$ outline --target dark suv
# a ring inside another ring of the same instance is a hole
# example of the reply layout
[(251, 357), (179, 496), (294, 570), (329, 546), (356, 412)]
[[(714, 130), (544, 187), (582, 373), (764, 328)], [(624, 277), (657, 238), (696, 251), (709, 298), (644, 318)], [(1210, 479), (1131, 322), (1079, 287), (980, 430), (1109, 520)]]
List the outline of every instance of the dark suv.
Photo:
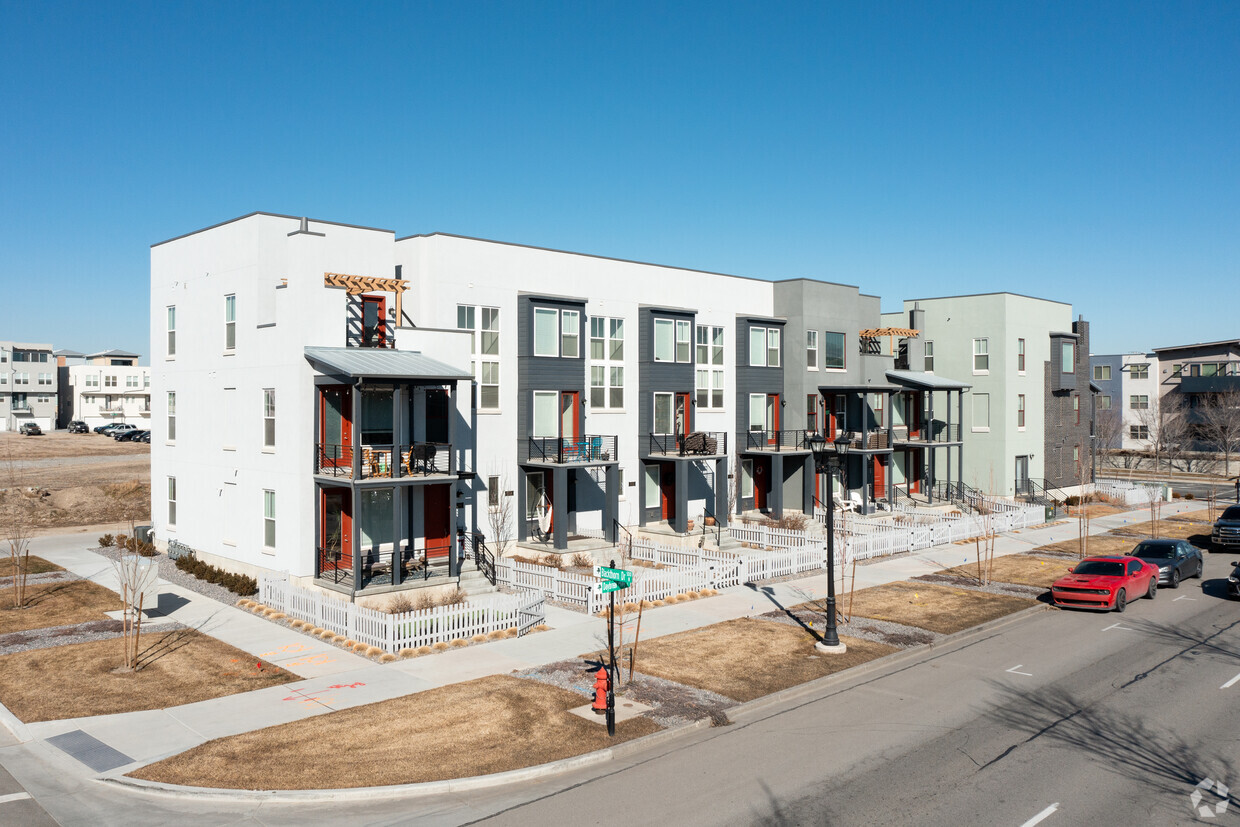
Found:
[(1233, 505), (1228, 507), (1216, 521), (1213, 526), (1211, 538), (1211, 546), (1212, 550), (1232, 548), (1240, 548), (1240, 505)]
[(78, 433), (85, 434), (90, 432), (90, 430), (84, 421), (76, 420), (70, 422), (67, 427), (67, 431), (70, 433)]
[(42, 435), (43, 432), (39, 425), (32, 423), (24, 423), (19, 427), (19, 432), (24, 435)]

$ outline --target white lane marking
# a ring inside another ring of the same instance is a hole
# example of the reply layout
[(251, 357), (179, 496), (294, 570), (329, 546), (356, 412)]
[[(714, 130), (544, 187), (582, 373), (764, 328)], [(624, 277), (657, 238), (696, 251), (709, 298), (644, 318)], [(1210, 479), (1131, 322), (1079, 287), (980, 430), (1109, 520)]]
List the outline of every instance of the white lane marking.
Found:
[(1194, 601), (1197, 599), (1186, 596), (1179, 596), (1172, 601), (1177, 603), (1177, 601), (1184, 600)]
[(1220, 689), (1225, 689), (1229, 688), (1234, 685), (1238, 682), (1240, 682), (1240, 673), (1234, 677), (1221, 686)]
[(1021, 825), (1021, 827), (1032, 827), (1050, 816), (1057, 811), (1059, 804), (1056, 803), (1049, 806), (1039, 813)]
[(1106, 631), (1114, 629), (1126, 630), (1131, 631), (1137, 631), (1129, 627), (1123, 627), (1120, 623), (1116, 623), (1104, 628), (1102, 631)]
[(31, 798), (30, 794), (26, 792), (21, 792), (0, 796), (0, 804), (23, 800)]
[(1016, 666), (1004, 671), (1009, 673), (1027, 676), (1032, 676), (1032, 673), (1022, 672), (1018, 671), (1023, 664), (1017, 664)]

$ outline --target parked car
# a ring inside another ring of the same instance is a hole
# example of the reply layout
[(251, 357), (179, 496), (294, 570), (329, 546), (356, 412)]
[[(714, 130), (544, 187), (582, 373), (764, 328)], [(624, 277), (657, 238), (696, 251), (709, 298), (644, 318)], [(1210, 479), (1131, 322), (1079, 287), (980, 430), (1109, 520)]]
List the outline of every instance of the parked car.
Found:
[(141, 442), (149, 444), (151, 434), (150, 430), (143, 430), (140, 437), (136, 438)]
[(1126, 556), (1088, 557), (1079, 562), (1070, 574), (1057, 580), (1052, 586), (1052, 601), (1058, 606), (1123, 612), (1130, 597), (1155, 597), (1159, 574), (1158, 567), (1136, 557)]
[(24, 423), (19, 427), (19, 432), (24, 435), (43, 435), (43, 431), (38, 424), (32, 422), (30, 423)]
[(1204, 565), (1200, 550), (1186, 540), (1178, 539), (1149, 539), (1141, 542), (1130, 554), (1140, 558), (1157, 567), (1159, 571), (1159, 585), (1168, 585), (1172, 588), (1177, 588), (1181, 580), (1188, 577), (1202, 578)]
[(93, 429), (96, 434), (101, 434), (108, 435), (116, 427), (117, 423), (110, 423), (99, 426), (97, 426)]
[(1228, 576), (1228, 596), (1232, 598), (1240, 598), (1240, 561), (1234, 565), (1232, 573)]
[(127, 433), (138, 430), (136, 426), (130, 423), (117, 423), (109, 433), (113, 438), (119, 440), (121, 436)]
[(77, 433), (86, 434), (90, 432), (90, 430), (84, 421), (76, 420), (70, 422), (67, 427), (68, 433)]
[(1240, 547), (1240, 505), (1233, 505), (1226, 508), (1213, 525), (1211, 537), (1211, 549), (1214, 550)]
[(133, 430), (115, 431), (114, 436), (117, 441), (140, 441), (142, 435), (148, 433), (146, 430), (133, 428)]

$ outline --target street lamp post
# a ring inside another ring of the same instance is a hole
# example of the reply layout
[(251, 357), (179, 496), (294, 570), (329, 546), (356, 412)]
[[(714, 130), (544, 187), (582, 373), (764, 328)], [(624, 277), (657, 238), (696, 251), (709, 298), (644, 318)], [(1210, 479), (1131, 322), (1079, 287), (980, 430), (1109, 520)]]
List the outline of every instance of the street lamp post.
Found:
[(843, 440), (829, 442), (819, 433), (809, 439), (815, 460), (815, 468), (817, 472), (826, 472), (828, 479), (828, 497), (825, 506), (827, 513), (827, 591), (826, 624), (823, 639), (815, 643), (815, 648), (820, 651), (830, 653), (844, 653), (847, 646), (838, 639), (834, 571), (834, 499), (832, 469), (847, 452), (848, 444)]

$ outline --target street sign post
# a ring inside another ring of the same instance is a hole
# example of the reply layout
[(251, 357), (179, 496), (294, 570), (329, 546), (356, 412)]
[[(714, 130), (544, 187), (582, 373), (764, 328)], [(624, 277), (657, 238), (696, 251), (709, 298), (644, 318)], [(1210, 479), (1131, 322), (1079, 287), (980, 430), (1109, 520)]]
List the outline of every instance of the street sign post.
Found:
[(602, 580), (600, 583), (600, 593), (604, 594), (621, 590), (627, 587), (625, 583), (608, 580)]
[(605, 580), (610, 580), (619, 582), (625, 585), (632, 585), (633, 579), (633, 571), (601, 566), (595, 566), (594, 572), (596, 577)]

